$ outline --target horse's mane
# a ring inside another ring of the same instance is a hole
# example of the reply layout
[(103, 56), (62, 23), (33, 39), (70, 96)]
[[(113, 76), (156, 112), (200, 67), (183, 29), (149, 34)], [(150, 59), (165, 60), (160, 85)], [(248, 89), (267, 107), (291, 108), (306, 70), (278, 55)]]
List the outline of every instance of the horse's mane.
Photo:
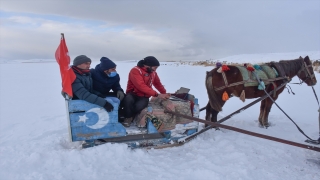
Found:
[(283, 60), (279, 61), (280, 66), (281, 65), (287, 76), (291, 77), (295, 76), (300, 69), (302, 65), (303, 60), (301, 59), (296, 59), (292, 60)]

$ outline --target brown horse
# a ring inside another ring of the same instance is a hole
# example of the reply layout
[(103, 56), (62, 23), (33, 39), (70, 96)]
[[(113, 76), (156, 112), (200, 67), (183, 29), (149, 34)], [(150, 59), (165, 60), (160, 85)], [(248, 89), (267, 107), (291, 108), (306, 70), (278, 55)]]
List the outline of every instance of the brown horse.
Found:
[[(230, 70), (226, 71), (222, 73), (217, 72), (218, 68), (217, 67), (209, 72), (207, 72), (206, 79), (206, 85), (209, 101), (206, 107), (206, 120), (216, 122), (219, 111), (221, 111), (226, 101), (223, 101), (222, 98), (223, 93), (225, 92), (229, 95), (239, 97), (243, 91), (246, 99), (261, 97), (265, 95), (264, 90), (259, 90), (257, 86), (245, 86), (243, 78), (241, 73), (239, 69), (235, 66), (228, 66)], [(278, 62), (272, 62), (265, 64), (273, 68), (279, 73), (279, 77), (272, 79), (267, 79), (271, 83), (264, 88), (268, 93), (283, 83), (287, 83), (289, 79), (289, 82), (296, 74), (300, 80), (306, 83), (309, 87), (315, 85), (317, 81), (313, 71), (311, 62), (308, 56), (303, 59), (301, 56), (299, 59), (289, 60), (282, 60)], [(265, 126), (269, 126), (268, 120), (268, 116), (273, 102), (269, 97), (261, 101), (259, 120), (260, 125)], [(271, 96), (275, 100), (277, 99), (279, 94), (284, 90), (285, 86), (281, 88)]]

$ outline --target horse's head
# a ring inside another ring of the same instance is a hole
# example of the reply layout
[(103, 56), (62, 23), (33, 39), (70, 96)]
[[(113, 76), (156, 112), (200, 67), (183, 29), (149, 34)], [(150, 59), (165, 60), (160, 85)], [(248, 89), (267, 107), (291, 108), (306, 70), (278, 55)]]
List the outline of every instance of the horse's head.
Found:
[(297, 76), (304, 82), (309, 86), (312, 86), (316, 84), (317, 82), (312, 66), (312, 64), (308, 56), (307, 56), (303, 59), (301, 56), (300, 59), (302, 60), (302, 64), (301, 68), (298, 73)]

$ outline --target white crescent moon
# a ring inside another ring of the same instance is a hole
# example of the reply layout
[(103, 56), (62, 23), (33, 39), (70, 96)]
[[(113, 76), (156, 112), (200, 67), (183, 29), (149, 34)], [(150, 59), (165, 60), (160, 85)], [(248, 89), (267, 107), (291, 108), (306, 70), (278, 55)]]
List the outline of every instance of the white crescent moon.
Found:
[(109, 121), (109, 114), (102, 108), (93, 108), (87, 111), (88, 112), (93, 112), (97, 114), (98, 116), (98, 120), (96, 124), (89, 126), (88, 125), (86, 126), (92, 129), (99, 129), (105, 126)]

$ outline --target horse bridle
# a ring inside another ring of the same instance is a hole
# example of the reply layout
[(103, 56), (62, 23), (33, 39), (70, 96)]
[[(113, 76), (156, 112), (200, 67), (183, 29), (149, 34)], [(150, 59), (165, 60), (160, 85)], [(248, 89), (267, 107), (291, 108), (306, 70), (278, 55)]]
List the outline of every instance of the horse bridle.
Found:
[(305, 77), (303, 80), (299, 78), (299, 75), (298, 77), (300, 81), (299, 85), (300, 84), (301, 84), (307, 80), (309, 77), (311, 81), (315, 76), (315, 74), (311, 74), (310, 69), (309, 71), (308, 67), (312, 67), (312, 64), (308, 65), (306, 63), (302, 58), (302, 63), (303, 63), (301, 68), (298, 72), (297, 75), (298, 75), (302, 72), (304, 72), (306, 76)]
[[(290, 83), (293, 84), (302, 84), (304, 82), (305, 82), (309, 77), (311, 81), (314, 76), (315, 78), (315, 74), (311, 74), (310, 69), (309, 71), (308, 67), (312, 67), (312, 64), (308, 65), (306, 63), (303, 59), (302, 62), (303, 60), (303, 65), (299, 71), (298, 71), (297, 75), (301, 73), (302, 71), (306, 74), (306, 78), (303, 80), (299, 78), (300, 82), (300, 83)], [(313, 86), (312, 85), (312, 89), (318, 103), (319, 107), (319, 122), (320, 120), (320, 107), (318, 98)]]

